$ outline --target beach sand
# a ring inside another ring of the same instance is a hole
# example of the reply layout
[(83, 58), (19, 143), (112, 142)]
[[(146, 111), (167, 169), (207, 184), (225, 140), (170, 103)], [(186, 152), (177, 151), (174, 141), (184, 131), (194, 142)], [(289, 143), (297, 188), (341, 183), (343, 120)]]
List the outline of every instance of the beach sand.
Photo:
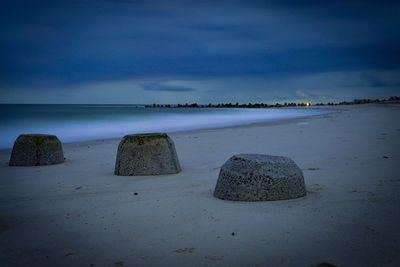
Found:
[[(337, 113), (275, 123), (172, 134), (183, 171), (177, 175), (129, 177), (113, 176), (116, 153), (119, 140), (109, 140), (64, 144), (66, 162), (58, 165), (31, 167), (7, 167), (11, 150), (0, 150), (0, 266), (267, 266), (313, 266), (325, 262), (341, 266), (400, 266), (400, 104), (384, 104), (336, 107)], [(306, 197), (291, 200), (268, 202), (234, 202), (217, 199), (212, 195), (221, 165), (231, 156), (238, 153), (259, 153), (291, 157), (303, 170), (308, 192)]]

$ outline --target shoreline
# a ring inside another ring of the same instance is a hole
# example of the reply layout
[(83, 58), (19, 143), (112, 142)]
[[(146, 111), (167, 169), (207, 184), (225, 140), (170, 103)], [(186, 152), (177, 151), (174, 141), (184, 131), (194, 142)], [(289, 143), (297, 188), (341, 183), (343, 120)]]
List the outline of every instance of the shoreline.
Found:
[[(216, 266), (316, 266), (324, 261), (339, 266), (399, 266), (400, 234), (397, 230), (400, 223), (398, 208), (400, 204), (400, 181), (398, 177), (398, 164), (400, 157), (400, 105), (363, 105), (352, 108), (346, 107), (338, 112), (271, 124), (262, 124), (183, 132), (171, 134), (183, 171), (174, 175), (140, 176), (115, 176), (113, 172), (119, 139), (66, 144), (63, 151), (67, 159), (63, 164), (32, 167), (10, 167), (0, 164), (0, 196), (0, 266), (119, 266)], [(216, 199), (212, 194), (221, 165), (231, 156), (240, 153), (257, 153), (291, 157), (303, 171), (308, 194), (304, 197), (290, 200), (264, 202), (235, 202)], [(6, 150), (0, 150), (0, 161), (7, 162), (9, 155)]]
[[(258, 122), (254, 122), (246, 124), (240, 124), (228, 126), (213, 127), (207, 128), (196, 129), (176, 131), (165, 132), (170, 135), (187, 134), (199, 132), (215, 131), (216, 130), (242, 128), (253, 127), (257, 127), (277, 125), (284, 124), (293, 123), (299, 120), (303, 120), (309, 118), (317, 118), (327, 116), (327, 115), (342, 112), (345, 110), (346, 106), (339, 107), (319, 106), (314, 107), (310, 107), (310, 108), (330, 110), (331, 112), (324, 114), (308, 115), (308, 116), (293, 118), (278, 119), (274, 120)], [(64, 142), (61, 140), (63, 146), (83, 146), (92, 145), (104, 142), (109, 142), (121, 140), (123, 137), (123, 135), (119, 137), (104, 138), (85, 140), (82, 141)], [(12, 152), (12, 147), (7, 148), (0, 148), (0, 152)], [(283, 109), (303, 109), (306, 107), (286, 107)], [(51, 133), (44, 133), (47, 134), (53, 134)], [(26, 134), (25, 132), (20, 134)], [(374, 105), (373, 103), (369, 105)]]

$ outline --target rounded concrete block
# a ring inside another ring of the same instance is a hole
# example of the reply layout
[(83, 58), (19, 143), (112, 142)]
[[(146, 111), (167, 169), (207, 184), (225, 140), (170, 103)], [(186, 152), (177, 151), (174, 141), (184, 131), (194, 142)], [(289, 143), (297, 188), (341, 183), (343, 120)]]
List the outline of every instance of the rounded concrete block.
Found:
[(294, 161), (289, 158), (285, 157), (256, 154), (239, 154), (231, 157), (221, 168), (214, 193), (215, 197), (226, 200), (241, 201), (266, 201), (290, 199), (305, 196), (306, 192), (303, 174), (301, 170)]
[(170, 174), (179, 173), (181, 170), (174, 144), (168, 135), (164, 133), (151, 133), (147, 134), (138, 134), (126, 135), (121, 141), (118, 147), (114, 175), (127, 176), (153, 175)]
[(58, 164), (64, 162), (64, 157), (63, 152), (62, 145), (58, 138), (54, 135), (38, 134), (21, 134), (16, 140), (13, 147), (11, 157), (9, 163), (10, 166), (30, 166), (47, 165)]

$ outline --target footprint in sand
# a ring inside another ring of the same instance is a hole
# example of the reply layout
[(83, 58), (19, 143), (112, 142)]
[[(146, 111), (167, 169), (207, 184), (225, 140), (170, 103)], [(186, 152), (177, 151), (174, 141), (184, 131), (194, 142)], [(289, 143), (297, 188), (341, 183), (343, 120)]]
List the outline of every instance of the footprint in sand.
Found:
[(174, 252), (179, 253), (194, 253), (192, 252), (196, 249), (192, 247), (193, 248), (180, 248), (174, 251)]
[(205, 259), (214, 261), (218, 261), (223, 260), (224, 256), (222, 255), (208, 255), (204, 256)]

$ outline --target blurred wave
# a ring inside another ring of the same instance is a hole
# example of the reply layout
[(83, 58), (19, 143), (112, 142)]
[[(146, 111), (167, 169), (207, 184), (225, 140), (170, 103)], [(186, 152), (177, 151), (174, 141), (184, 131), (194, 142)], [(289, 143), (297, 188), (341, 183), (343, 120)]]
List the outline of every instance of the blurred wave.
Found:
[(0, 105), (0, 148), (7, 148), (12, 147), (14, 141), (21, 133), (44, 133), (57, 135), (62, 142), (70, 142), (120, 137), (126, 134), (133, 133), (156, 132), (174, 132), (201, 129), (224, 127), (282, 120), (330, 113), (332, 111), (324, 109), (300, 108), (293, 109), (289, 108), (251, 109), (219, 108), (214, 109), (204, 108), (146, 108), (136, 105)]

